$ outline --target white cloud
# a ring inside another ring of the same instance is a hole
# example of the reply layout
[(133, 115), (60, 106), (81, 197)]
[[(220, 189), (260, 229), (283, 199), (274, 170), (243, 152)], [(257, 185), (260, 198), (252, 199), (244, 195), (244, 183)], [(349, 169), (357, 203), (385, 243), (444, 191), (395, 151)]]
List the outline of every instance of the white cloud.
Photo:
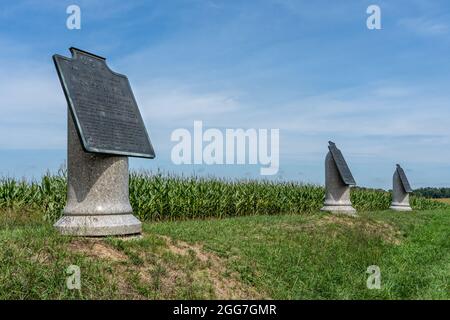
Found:
[(436, 86), (414, 86), (386, 84), (378, 84), (371, 86), (358, 87), (302, 98), (282, 106), (275, 107), (271, 110), (264, 110), (256, 115), (247, 115), (243, 120), (249, 126), (257, 126), (265, 128), (280, 128), (281, 140), (281, 152), (289, 159), (301, 158), (319, 161), (322, 157), (328, 140), (334, 140), (345, 145), (348, 154), (367, 161), (374, 161), (378, 159), (390, 160), (395, 159), (401, 160), (422, 161), (446, 163), (450, 157), (450, 128), (447, 121), (450, 117), (448, 106), (450, 96)]
[(447, 35), (449, 31), (449, 24), (446, 22), (439, 20), (441, 19), (422, 17), (416, 18), (409, 18), (401, 19), (398, 23), (399, 25), (420, 35), (425, 36), (430, 36)]
[[(0, 123), (0, 148), (9, 149), (42, 149), (64, 148), (66, 140), (66, 114), (67, 110), (66, 101), (55, 70), (51, 62), (41, 65), (16, 61), (6, 64), (0, 64), (0, 71), (3, 76), (0, 80), (0, 108), (1, 112)], [(195, 92), (187, 87), (174, 84), (160, 85), (153, 82), (134, 86), (133, 89), (140, 109), (148, 129), (156, 128), (161, 129), (190, 124), (195, 120), (207, 120), (222, 118), (235, 114), (240, 108), (237, 94), (220, 92)], [(157, 135), (163, 144), (165, 136)]]
[(0, 64), (0, 71), (2, 75), (0, 79), (0, 109), (1, 113), (0, 122), (0, 148), (27, 149), (43, 148), (45, 149), (60, 148), (64, 146), (65, 136), (66, 102), (52, 64), (39, 65), (33, 62), (15, 61), (10, 61)]
[[(276, 128), (281, 130), (281, 151), (286, 157), (320, 159), (327, 139), (335, 139), (347, 145), (347, 151), (358, 157), (387, 157), (394, 158), (413, 157), (417, 160), (445, 161), (450, 155), (450, 128), (447, 120), (450, 116), (448, 107), (449, 95), (436, 84), (424, 86), (385, 82), (344, 89), (305, 97), (280, 105), (273, 104), (268, 108), (244, 104), (241, 99), (245, 92), (225, 92), (194, 89), (194, 86), (181, 85), (175, 81), (154, 79), (150, 82), (139, 82), (133, 86), (137, 101), (153, 141), (159, 146), (159, 150), (165, 152), (170, 149), (169, 131), (178, 127), (191, 128), (194, 120), (201, 120), (209, 127)], [(0, 64), (0, 71), (4, 76), (0, 81), (0, 111), (0, 148), (39, 149), (64, 148), (66, 140), (66, 103), (52, 62), (42, 65), (22, 61), (19, 69), (16, 63)]]
[(195, 92), (191, 89), (185, 86), (180, 86), (175, 84), (168, 86), (158, 86), (152, 83), (138, 85), (133, 89), (144, 117), (147, 116), (151, 119), (157, 121), (167, 121), (173, 124), (175, 122), (184, 122), (188, 119), (193, 120), (205, 120), (209, 118), (221, 117), (227, 114), (229, 115), (239, 110), (240, 108), (238, 99), (235, 94), (219, 92)]

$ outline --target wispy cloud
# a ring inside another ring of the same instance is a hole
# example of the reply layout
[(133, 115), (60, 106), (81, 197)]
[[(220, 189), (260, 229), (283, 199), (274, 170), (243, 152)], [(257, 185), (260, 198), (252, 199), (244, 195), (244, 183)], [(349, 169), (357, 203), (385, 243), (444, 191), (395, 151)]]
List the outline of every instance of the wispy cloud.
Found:
[[(372, 178), (377, 181), (378, 172), (369, 168), (375, 163), (382, 163), (378, 168), (388, 168), (390, 180), (392, 162), (416, 161), (415, 173), (421, 174), (422, 163), (445, 164), (450, 158), (450, 145), (448, 73), (450, 66), (446, 58), (449, 42), (444, 41), (450, 32), (446, 10), (440, 10), (445, 1), (434, 2), (422, 0), (392, 2), (380, 0), (384, 30), (370, 32), (365, 28), (366, 8), (364, 3), (353, 1), (337, 4), (321, 1), (267, 0), (256, 3), (243, 1), (179, 1), (167, 2), (79, 1), (82, 11), (82, 30), (71, 32), (65, 28), (65, 3), (45, 0), (17, 2), (0, 13), (4, 25), (0, 32), (0, 111), (0, 149), (64, 149), (66, 141), (66, 102), (50, 57), (54, 51), (68, 55), (67, 47), (74, 45), (106, 55), (112, 69), (129, 77), (159, 159), (170, 157), (170, 132), (181, 127), (191, 129), (194, 120), (202, 120), (205, 127), (230, 128), (279, 128), (280, 132), (282, 171), (291, 164), (293, 172), (304, 172), (303, 178), (321, 182), (323, 158), (328, 140), (335, 140), (351, 162), (356, 164), (373, 171)], [(311, 167), (300, 167), (306, 163), (312, 163)]]
[(43, 61), (24, 58), (26, 56), (33, 56), (31, 47), (17, 42), (0, 38), (0, 42), (9, 44), (0, 54), (0, 98), (0, 149), (46, 149), (63, 148), (65, 144), (65, 136), (66, 103), (50, 57)]
[(154, 121), (169, 121), (172, 125), (189, 120), (192, 121), (198, 119), (208, 119), (232, 115), (236, 112), (240, 110), (240, 105), (236, 94), (221, 92), (208, 91), (204, 92), (196, 92), (188, 87), (175, 84), (167, 86), (156, 85), (153, 81), (152, 83), (140, 84), (136, 85), (134, 91), (143, 114), (148, 115), (148, 118)]
[(397, 23), (401, 26), (416, 33), (416, 34), (424, 36), (433, 36), (448, 35), (450, 28), (448, 22), (448, 16), (444, 19), (439, 18), (419, 17), (417, 18), (406, 18), (402, 19)]

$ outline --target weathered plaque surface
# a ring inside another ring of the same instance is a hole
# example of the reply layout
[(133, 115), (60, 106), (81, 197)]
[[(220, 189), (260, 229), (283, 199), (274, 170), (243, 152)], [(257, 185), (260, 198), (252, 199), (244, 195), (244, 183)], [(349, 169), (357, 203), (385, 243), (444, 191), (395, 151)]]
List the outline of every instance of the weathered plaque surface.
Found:
[(154, 158), (155, 154), (128, 80), (126, 76), (114, 72), (109, 69), (104, 58), (95, 55), (75, 48), (70, 48), (72, 59), (55, 54), (53, 58), (70, 110), (73, 116), (82, 145), (86, 152), (149, 158)]
[(398, 163), (397, 165), (397, 169), (396, 169), (400, 177), (400, 179), (402, 183), (403, 187), (407, 193), (411, 192), (413, 191), (411, 187), (404, 171)]
[(336, 147), (335, 143), (329, 141), (329, 145), (328, 147), (330, 151), (338, 169), (340, 175), (344, 183), (348, 185), (356, 185), (356, 183), (348, 166), (340, 150)]

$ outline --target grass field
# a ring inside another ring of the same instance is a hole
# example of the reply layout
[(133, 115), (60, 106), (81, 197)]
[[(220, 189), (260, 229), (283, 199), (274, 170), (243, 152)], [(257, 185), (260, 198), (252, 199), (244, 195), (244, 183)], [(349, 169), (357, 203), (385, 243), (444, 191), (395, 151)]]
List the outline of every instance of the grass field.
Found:
[[(160, 174), (132, 173), (130, 178), (130, 199), (134, 212), (144, 223), (144, 233), (141, 239), (86, 239), (62, 237), (52, 228), (52, 224), (60, 215), (66, 199), (66, 174), (44, 176), (41, 181), (30, 183), (13, 179), (0, 179), (0, 299), (224, 299), (236, 298), (301, 299), (449, 299), (450, 257), (450, 206), (445, 203), (419, 197), (411, 197), (411, 205), (416, 211), (412, 213), (398, 213), (386, 210), (391, 203), (391, 195), (385, 191), (355, 188), (351, 192), (352, 202), (361, 214), (358, 219), (319, 213), (324, 197), (324, 187), (299, 183), (239, 180), (234, 181), (211, 178), (182, 177)], [(82, 285), (81, 291), (66, 288), (66, 269), (71, 265), (80, 266)], [(379, 291), (366, 288), (367, 268), (375, 264), (381, 268), (382, 287)]]
[[(0, 299), (191, 299), (210, 298), (325, 299), (450, 299), (450, 209), (440, 209), (401, 213), (389, 211), (366, 212), (355, 218), (319, 213), (292, 215), (263, 215), (182, 221), (145, 222), (142, 239), (86, 239), (63, 237), (56, 233), (49, 222), (42, 220), (42, 212), (2, 209), (0, 215)], [(68, 290), (66, 286), (66, 268), (70, 265), (78, 265), (81, 271), (81, 290)], [(378, 265), (381, 271), (381, 290), (366, 288), (367, 268), (371, 265)]]

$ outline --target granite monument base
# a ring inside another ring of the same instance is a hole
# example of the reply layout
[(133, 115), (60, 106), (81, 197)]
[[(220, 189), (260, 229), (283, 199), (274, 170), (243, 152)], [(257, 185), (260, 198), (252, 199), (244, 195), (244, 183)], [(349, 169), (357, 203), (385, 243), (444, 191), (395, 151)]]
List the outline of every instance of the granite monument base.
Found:
[(356, 211), (356, 209), (350, 204), (324, 204), (324, 205), (321, 209), (321, 211), (325, 211), (337, 214), (344, 214), (352, 216), (357, 216)]
[(393, 177), (393, 181), (392, 202), (390, 208), (391, 209), (397, 211), (412, 211), (412, 208), (410, 207), (409, 198), (409, 194), (405, 189), (401, 180), (401, 178), (397, 170), (394, 173)]
[(326, 195), (324, 205), (321, 209), (321, 211), (327, 211), (333, 213), (345, 214), (352, 216), (356, 216), (356, 211), (353, 207), (350, 200), (350, 187), (342, 181), (337, 167), (334, 161), (330, 152), (326, 155), (325, 164), (325, 181)]
[(122, 215), (90, 215), (86, 216), (68, 215), (63, 216), (54, 226), (62, 235), (87, 236), (95, 237), (98, 236), (112, 236), (133, 235), (141, 233), (141, 222), (131, 214), (124, 214)]
[(392, 203), (390, 207), (388, 208), (397, 211), (412, 211), (412, 209), (409, 204), (396, 203)]
[(84, 236), (120, 236), (140, 234), (142, 229), (141, 222), (132, 215), (132, 208), (129, 201), (129, 187), (128, 156), (114, 156), (88, 153), (83, 150), (72, 117), (69, 111), (68, 122), (68, 179), (67, 202), (62, 218), (54, 224), (55, 228), (65, 235)]

